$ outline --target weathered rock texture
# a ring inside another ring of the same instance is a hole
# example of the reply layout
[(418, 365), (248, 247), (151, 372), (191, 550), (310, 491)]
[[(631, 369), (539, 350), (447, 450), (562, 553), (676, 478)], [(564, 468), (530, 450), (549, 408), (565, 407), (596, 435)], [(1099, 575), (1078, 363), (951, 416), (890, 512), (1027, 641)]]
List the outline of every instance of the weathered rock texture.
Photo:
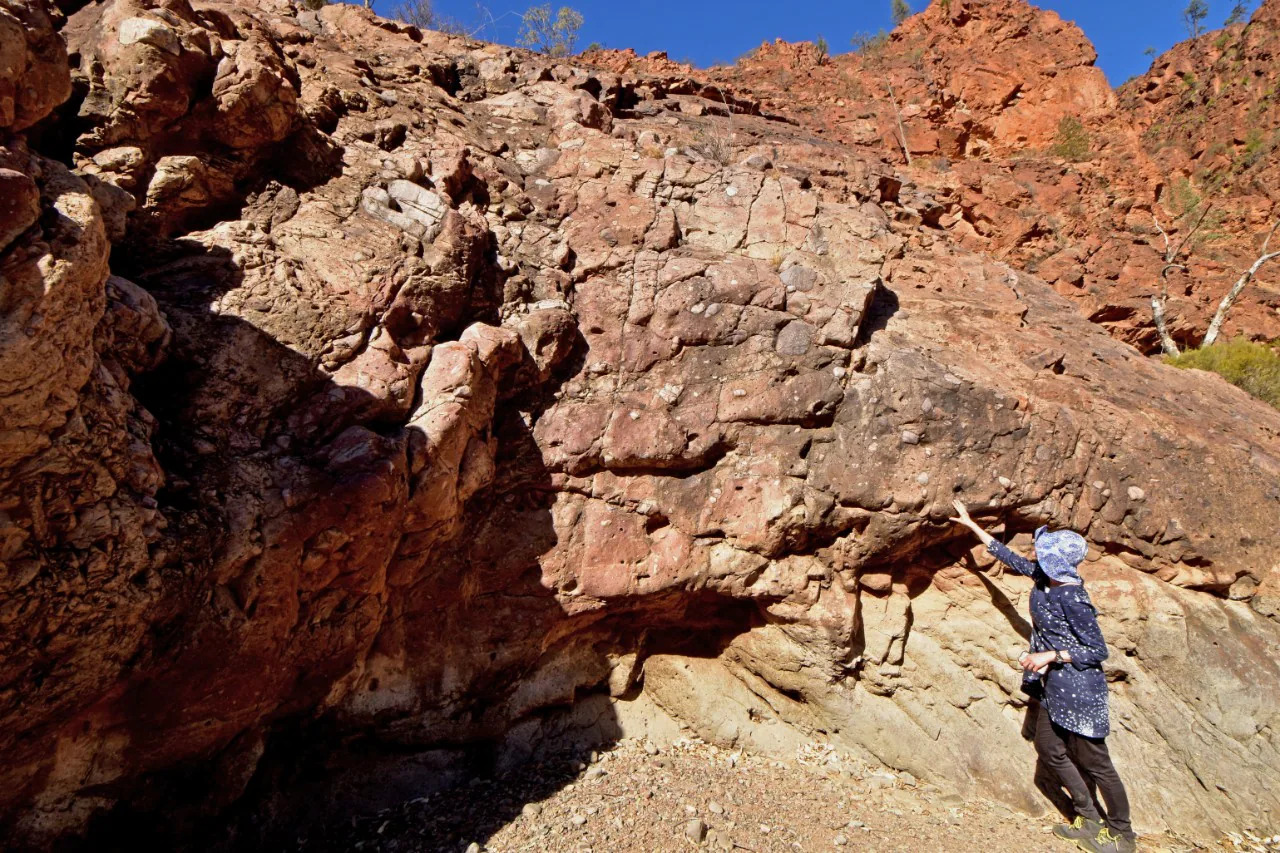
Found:
[[(1176, 246), (1195, 217), (1174, 221), (1186, 186), (1214, 207), (1209, 240), (1197, 245), (1186, 267), (1168, 275), (1173, 337), (1192, 345), (1201, 339), (1220, 298), (1255, 256), (1265, 230), (1280, 216), (1274, 169), (1277, 132), (1274, 61), (1280, 3), (1269, 0), (1244, 24), (1178, 46), (1154, 63), (1151, 72), (1113, 93), (1093, 63), (1097, 54), (1077, 26), (1019, 0), (955, 0), (931, 4), (892, 33), (884, 45), (827, 59), (811, 45), (765, 44), (733, 69), (714, 69), (717, 78), (754, 92), (761, 108), (786, 117), (824, 137), (894, 161), (902, 186), (892, 185), (890, 195), (901, 203), (894, 216), (939, 228), (964, 247), (994, 255), (1045, 279), (1089, 317), (1148, 353), (1160, 348), (1151, 320), (1150, 297), (1159, 290), (1164, 242), (1152, 219), (1156, 213)], [(1232, 313), (1227, 334), (1270, 340), (1280, 337), (1280, 296), (1273, 277), (1266, 277)], [(1078, 163), (1054, 153), (1062, 118), (1078, 119), (1084, 130)], [(659, 62), (654, 71), (676, 74)], [(636, 57), (631, 66), (652, 64)]]
[[(65, 23), (76, 96), (30, 134), (73, 171), (13, 133), (55, 107), (66, 81), (30, 98), (7, 69), (3, 167), (0, 486), (4, 568), (0, 607), (0, 809), (14, 843), (44, 844), (109, 809), (222, 808), (240, 796), (279, 737), (308, 719), (385, 757), (372, 774), (388, 789), (426, 753), (486, 740), (535, 744), (548, 714), (590, 696), (645, 697), (710, 739), (771, 749), (816, 736), (924, 777), (1038, 810), (1011, 652), (1023, 643), (1026, 584), (972, 573), (985, 559), (945, 520), (958, 494), (1020, 536), (1040, 523), (1075, 527), (1096, 546), (1087, 574), (1113, 648), (1114, 750), (1133, 789), (1141, 826), (1204, 835), (1229, 827), (1274, 825), (1280, 637), (1280, 415), (1212, 376), (1164, 367), (1102, 332), (1046, 284), (907, 216), (893, 151), (831, 143), (712, 81), (563, 64), (382, 21), (351, 5), (300, 12), (287, 3), (114, 2), (84, 6)], [(23, 3), (26, 57), (56, 50), (55, 10)], [(1048, 93), (1027, 110), (1055, 112)]]

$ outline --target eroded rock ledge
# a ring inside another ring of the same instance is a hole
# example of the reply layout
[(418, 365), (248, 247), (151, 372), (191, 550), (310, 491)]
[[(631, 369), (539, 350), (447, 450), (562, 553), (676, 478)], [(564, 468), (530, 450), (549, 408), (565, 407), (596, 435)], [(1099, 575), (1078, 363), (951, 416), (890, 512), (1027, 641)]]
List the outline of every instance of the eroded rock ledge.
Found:
[[(239, 797), (272, 742), (304, 721), (407, 754), (488, 740), (536, 745), (550, 710), (637, 694), (713, 741), (773, 749), (813, 735), (919, 776), (1037, 810), (1010, 647), (1019, 645), (1025, 585), (971, 573), (984, 559), (945, 522), (957, 493), (1018, 536), (1045, 522), (1083, 530), (1097, 549), (1088, 576), (1111, 642), (1116, 750), (1146, 825), (1199, 835), (1259, 823), (1275, 808), (1280, 487), (1280, 415), (1214, 377), (1164, 368), (1091, 326), (1045, 284), (892, 215), (893, 167), (869, 153), (822, 142), (753, 108), (749, 95), (566, 64), (392, 24), (349, 5), (302, 13), (284, 3), (115, 2), (86, 5), (62, 24), (52, 5), (0, 1), (0, 26), (24, 33), (26, 59), (0, 67), (0, 176), (16, 201), (0, 210), (3, 586), (0, 596), (0, 807), (15, 842), (39, 844), (79, 830), (111, 807), (172, 808), (176, 777), (211, 794), (201, 805), (215, 811)], [(62, 37), (75, 59), (70, 88), (48, 56)], [(37, 65), (50, 81), (34, 98), (23, 85)]]

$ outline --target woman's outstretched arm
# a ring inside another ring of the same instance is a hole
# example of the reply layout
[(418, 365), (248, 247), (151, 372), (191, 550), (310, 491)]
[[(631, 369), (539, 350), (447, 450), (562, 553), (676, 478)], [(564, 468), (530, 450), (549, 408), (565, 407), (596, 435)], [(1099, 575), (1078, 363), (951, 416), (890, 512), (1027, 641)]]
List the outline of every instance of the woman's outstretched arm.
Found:
[(950, 520), (971, 530), (983, 543), (991, 554), (1014, 571), (1018, 573), (1029, 577), (1035, 575), (1036, 567), (1033, 562), (1013, 552), (1004, 545), (996, 540), (971, 519), (964, 504), (958, 500), (952, 501), (958, 515)]

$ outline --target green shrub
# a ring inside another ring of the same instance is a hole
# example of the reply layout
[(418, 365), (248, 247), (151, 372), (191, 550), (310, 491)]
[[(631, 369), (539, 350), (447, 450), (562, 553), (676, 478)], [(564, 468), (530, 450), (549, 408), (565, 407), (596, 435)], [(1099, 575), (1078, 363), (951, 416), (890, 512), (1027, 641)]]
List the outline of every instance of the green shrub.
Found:
[(711, 160), (722, 165), (728, 165), (733, 162), (735, 155), (732, 127), (723, 130), (712, 124), (700, 129), (696, 132), (694, 144), (689, 147), (702, 154)]
[(889, 34), (882, 29), (874, 35), (866, 32), (857, 32), (851, 39), (851, 45), (855, 52), (871, 55), (878, 54), (885, 46), (889, 39)]
[[(1226, 179), (1227, 175), (1214, 175), (1210, 173), (1203, 176), (1214, 183), (1205, 187), (1206, 191), (1203, 195), (1191, 181), (1184, 177), (1179, 177), (1164, 187), (1159, 196), (1159, 203), (1173, 215), (1179, 230), (1194, 228), (1199, 222), (1199, 228), (1185, 246), (1187, 253), (1193, 253), (1207, 250), (1227, 237), (1222, 227), (1227, 215), (1226, 210), (1212, 209), (1212, 203), (1206, 197), (1220, 190)], [(1204, 211), (1205, 204), (1210, 205), (1211, 210)]]
[(561, 7), (553, 14), (550, 3), (529, 8), (522, 16), (522, 22), (518, 40), (518, 45), (549, 56), (564, 57), (571, 55), (584, 21), (581, 13), (569, 7)]
[(1167, 362), (1181, 368), (1196, 368), (1216, 373), (1253, 396), (1280, 409), (1280, 356), (1271, 347), (1241, 339), (1223, 343), (1217, 343), (1212, 346), (1187, 351), (1176, 357), (1166, 358)]
[(905, 0), (891, 0), (891, 16), (895, 26), (900, 26), (912, 13), (910, 7)]
[(1247, 169), (1259, 161), (1267, 152), (1268, 147), (1264, 135), (1260, 129), (1254, 127), (1248, 132), (1243, 153), (1242, 165)]
[(1190, 180), (1184, 177), (1180, 177), (1168, 185), (1161, 194), (1160, 201), (1179, 218), (1190, 218), (1198, 212), (1203, 199)]
[(1071, 162), (1079, 162), (1089, 159), (1091, 155), (1091, 145), (1089, 136), (1080, 120), (1071, 116), (1064, 116), (1059, 122), (1052, 151), (1056, 155)]
[(820, 55), (824, 58), (829, 55), (829, 45), (825, 37), (819, 35), (815, 44)]

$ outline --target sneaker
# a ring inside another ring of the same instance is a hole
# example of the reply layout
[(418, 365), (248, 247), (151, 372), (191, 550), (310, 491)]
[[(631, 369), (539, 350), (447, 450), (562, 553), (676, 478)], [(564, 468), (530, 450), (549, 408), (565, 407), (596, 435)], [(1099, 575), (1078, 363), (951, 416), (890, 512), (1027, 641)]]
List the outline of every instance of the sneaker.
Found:
[(1057, 836), (1064, 839), (1074, 841), (1086, 838), (1095, 838), (1103, 828), (1103, 824), (1099, 821), (1088, 819), (1078, 815), (1070, 824), (1055, 826), (1052, 831)]
[(1109, 828), (1104, 826), (1095, 836), (1076, 840), (1077, 846), (1088, 853), (1134, 853), (1136, 846), (1135, 838), (1125, 835), (1118, 835), (1111, 832)]

